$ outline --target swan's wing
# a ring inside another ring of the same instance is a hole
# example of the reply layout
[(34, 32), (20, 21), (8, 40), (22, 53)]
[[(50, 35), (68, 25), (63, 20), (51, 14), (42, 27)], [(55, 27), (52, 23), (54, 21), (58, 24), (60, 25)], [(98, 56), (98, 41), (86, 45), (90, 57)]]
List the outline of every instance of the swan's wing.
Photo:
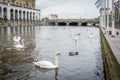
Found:
[(20, 44), (18, 44), (13, 46), (16, 48), (22, 48), (24, 47)]
[(48, 68), (49, 69), (56, 68), (55, 65), (48, 61), (40, 61), (36, 62), (32, 62), (37, 66), (38, 66), (42, 68)]

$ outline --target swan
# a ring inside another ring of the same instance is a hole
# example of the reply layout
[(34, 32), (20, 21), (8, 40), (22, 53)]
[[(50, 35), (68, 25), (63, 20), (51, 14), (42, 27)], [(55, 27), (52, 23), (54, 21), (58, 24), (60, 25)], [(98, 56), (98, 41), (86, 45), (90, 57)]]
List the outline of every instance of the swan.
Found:
[(88, 38), (92, 39), (94, 37), (92, 36), (88, 36)]
[[(15, 49), (21, 49), (24, 48), (24, 39), (21, 40), (21, 37), (20, 36), (14, 36), (13, 39), (14, 40), (14, 47), (15, 47)], [(20, 43), (20, 40), (21, 40), (21, 43)], [(22, 43), (22, 44), (21, 44)]]
[(20, 37), (20, 36), (15, 36), (14, 35), (13, 40), (17, 42), (18, 40), (19, 42), (21, 38)]
[(52, 63), (48, 61), (43, 61), (33, 62), (35, 65), (41, 68), (51, 69), (58, 68), (58, 57), (60, 54), (61, 53), (56, 53), (55, 56), (55, 65)]
[(20, 49), (24, 48), (24, 39), (22, 39), (21, 42), (23, 44), (20, 44), (20, 41), (14, 42), (14, 46), (16, 49)]
[(77, 41), (79, 39), (76, 37), (72, 39), (76, 40), (74, 41)]

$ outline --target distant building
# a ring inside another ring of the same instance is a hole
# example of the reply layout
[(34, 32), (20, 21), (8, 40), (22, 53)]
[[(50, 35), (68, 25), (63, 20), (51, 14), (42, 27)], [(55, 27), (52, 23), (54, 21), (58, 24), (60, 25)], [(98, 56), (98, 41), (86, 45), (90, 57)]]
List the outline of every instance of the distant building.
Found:
[(54, 14), (50, 14), (49, 17), (49, 19), (58, 19), (58, 15)]
[(35, 6), (35, 0), (0, 0), (0, 18), (10, 20), (40, 20), (40, 10), (35, 9), (36, 4)]

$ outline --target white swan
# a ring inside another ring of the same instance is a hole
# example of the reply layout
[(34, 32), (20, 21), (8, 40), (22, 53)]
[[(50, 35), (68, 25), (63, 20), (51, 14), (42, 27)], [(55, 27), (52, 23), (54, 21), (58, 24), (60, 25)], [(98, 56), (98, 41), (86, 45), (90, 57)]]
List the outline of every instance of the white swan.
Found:
[(77, 41), (79, 39), (76, 37), (72, 39), (76, 40), (74, 41)]
[(13, 39), (15, 41), (20, 41), (21, 37), (20, 39), (20, 36), (14, 36)]
[(94, 37), (92, 36), (88, 36), (88, 38), (92, 39)]
[(51, 69), (58, 68), (58, 57), (60, 54), (61, 53), (56, 53), (55, 56), (55, 65), (52, 63), (48, 61), (43, 61), (33, 62), (35, 65), (41, 68)]
[[(20, 36), (14, 36), (13, 39), (14, 40), (14, 47), (15, 49), (21, 49), (24, 48), (24, 39), (21, 40), (21, 37)], [(20, 43), (20, 40), (21, 40), (21, 43)], [(22, 44), (21, 44), (22, 43)]]
[(23, 44), (20, 44), (20, 41), (14, 42), (14, 46), (16, 49), (20, 49), (24, 48), (24, 39), (22, 39), (21, 42)]

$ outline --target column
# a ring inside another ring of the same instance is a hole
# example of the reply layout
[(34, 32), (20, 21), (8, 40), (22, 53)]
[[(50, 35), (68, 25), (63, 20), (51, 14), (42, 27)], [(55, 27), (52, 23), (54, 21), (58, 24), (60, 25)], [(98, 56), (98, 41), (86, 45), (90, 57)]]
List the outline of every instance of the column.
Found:
[(15, 10), (13, 8), (13, 20), (15, 20)]
[(29, 12), (27, 12), (27, 20), (29, 20)]
[(30, 12), (27, 14), (29, 15), (28, 19), (30, 20)]
[(27, 12), (25, 10), (25, 20), (27, 20)]
[(21, 20), (23, 20), (23, 10), (21, 10)]
[(19, 11), (18, 9), (18, 15), (17, 13), (18, 21), (20, 19), (19, 16), (20, 16)]
[(34, 16), (35, 22), (36, 20), (36, 11)]
[(1, 7), (1, 18), (3, 18), (3, 7)]
[(7, 19), (10, 20), (10, 9), (11, 8), (7, 7)]
[(31, 20), (33, 20), (33, 11), (31, 15)]
[(37, 22), (37, 11), (35, 14), (35, 19)]

